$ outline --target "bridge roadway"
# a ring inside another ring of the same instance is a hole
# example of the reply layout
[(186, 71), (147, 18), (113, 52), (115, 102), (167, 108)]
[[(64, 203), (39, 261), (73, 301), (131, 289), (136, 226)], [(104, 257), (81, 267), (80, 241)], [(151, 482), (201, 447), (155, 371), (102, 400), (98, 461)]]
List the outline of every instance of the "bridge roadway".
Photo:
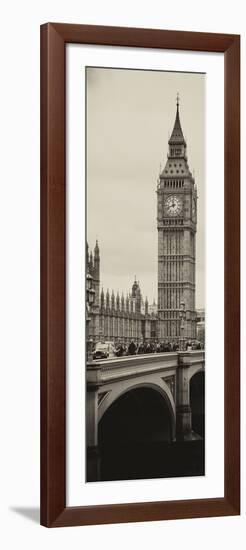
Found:
[(104, 414), (117, 399), (125, 393), (133, 389), (144, 387), (150, 388), (162, 395), (169, 409), (172, 428), (172, 440), (179, 440), (183, 441), (192, 439), (194, 435), (192, 431), (192, 417), (190, 405), (190, 380), (197, 373), (205, 369), (205, 352), (200, 350), (193, 351), (138, 355), (95, 361), (87, 363), (86, 377), (87, 383), (87, 405), (86, 418), (87, 440), (87, 459), (92, 468), (95, 469), (95, 462), (98, 452), (98, 425)]

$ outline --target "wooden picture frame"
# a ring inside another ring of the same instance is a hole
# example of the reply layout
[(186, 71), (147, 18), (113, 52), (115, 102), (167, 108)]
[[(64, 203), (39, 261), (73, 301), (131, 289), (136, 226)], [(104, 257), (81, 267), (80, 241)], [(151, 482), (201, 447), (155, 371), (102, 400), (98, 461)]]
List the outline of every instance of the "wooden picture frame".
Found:
[[(144, 29), (49, 23), (41, 27), (41, 524), (48, 527), (128, 522), (234, 515), (240, 514), (240, 263), (240, 39), (238, 35), (216, 34)], [(225, 224), (225, 259), (224, 270), (225, 276), (224, 367), (225, 383), (224, 387), (225, 403), (224, 417), (225, 423), (224, 450), (224, 497), (203, 499), (73, 507), (66, 507), (66, 302), (65, 297), (66, 275), (66, 164), (65, 145), (66, 141), (65, 122), (66, 118), (65, 105), (65, 48), (68, 43), (183, 50), (199, 52), (219, 52), (224, 54), (225, 70), (225, 116), (224, 184), (225, 198), (224, 214)]]

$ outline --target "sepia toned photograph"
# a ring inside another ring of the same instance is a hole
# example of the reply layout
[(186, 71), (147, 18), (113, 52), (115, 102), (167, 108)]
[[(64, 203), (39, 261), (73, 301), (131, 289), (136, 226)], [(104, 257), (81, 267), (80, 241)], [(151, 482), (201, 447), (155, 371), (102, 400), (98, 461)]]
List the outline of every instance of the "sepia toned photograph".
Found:
[(128, 69), (86, 67), (86, 74), (86, 310), (80, 313), (86, 317), (86, 481), (91, 482), (201, 476), (205, 475), (205, 293), (206, 276), (205, 253), (205, 212), (206, 200), (205, 177), (205, 74)]

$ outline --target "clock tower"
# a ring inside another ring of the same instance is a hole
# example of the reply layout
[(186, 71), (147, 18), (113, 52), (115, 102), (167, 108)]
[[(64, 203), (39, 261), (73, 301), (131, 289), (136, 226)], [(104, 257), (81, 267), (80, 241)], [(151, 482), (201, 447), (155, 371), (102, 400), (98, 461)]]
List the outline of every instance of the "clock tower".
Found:
[(189, 169), (187, 158), (186, 145), (181, 126), (179, 112), (179, 96), (177, 95), (177, 106), (174, 127), (168, 143), (168, 153), (165, 167), (159, 176), (157, 190), (157, 218), (158, 240), (158, 305), (159, 341), (170, 341), (188, 340), (196, 338), (195, 319), (195, 283), (196, 249), (197, 205), (197, 193), (194, 179)]

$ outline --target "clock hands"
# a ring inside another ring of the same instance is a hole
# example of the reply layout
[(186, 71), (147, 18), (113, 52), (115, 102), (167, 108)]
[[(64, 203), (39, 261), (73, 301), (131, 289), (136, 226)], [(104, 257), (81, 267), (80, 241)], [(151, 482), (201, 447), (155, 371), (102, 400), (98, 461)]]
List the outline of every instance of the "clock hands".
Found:
[(181, 210), (181, 206), (180, 199), (174, 196), (170, 196), (166, 201), (166, 207), (170, 214), (173, 215), (180, 212)]
[(173, 198), (172, 200), (172, 202), (173, 203), (169, 204), (169, 208), (172, 208), (170, 209), (175, 208), (176, 204), (176, 202)]
[(174, 209), (177, 208), (178, 204), (177, 206), (177, 200), (176, 202), (173, 198), (172, 201), (172, 205), (171, 203), (170, 208)]

